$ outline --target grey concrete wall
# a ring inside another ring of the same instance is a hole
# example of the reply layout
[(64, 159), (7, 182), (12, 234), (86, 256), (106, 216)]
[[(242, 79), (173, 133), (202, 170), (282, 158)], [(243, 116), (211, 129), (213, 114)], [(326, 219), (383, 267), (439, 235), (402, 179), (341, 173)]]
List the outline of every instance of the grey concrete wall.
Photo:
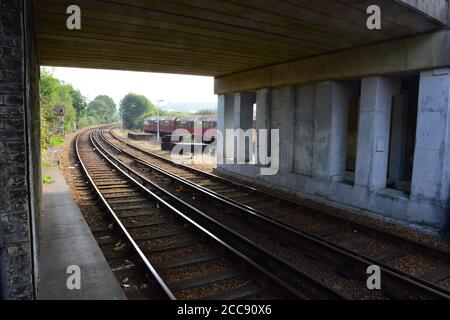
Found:
[(450, 68), (421, 72), (419, 95), (417, 132), (412, 185), (412, 197), (420, 201), (447, 203), (450, 196)]
[[(271, 99), (271, 89), (262, 89), (257, 91), (256, 96), (256, 111), (255, 128), (257, 131), (257, 145), (256, 150), (257, 160), (259, 165), (267, 165), (269, 162), (268, 158), (270, 155), (270, 141), (271, 105), (270, 107)], [(267, 130), (266, 138), (259, 137), (260, 130)]]
[(404, 180), (404, 174), (405, 160), (405, 150), (407, 139), (407, 111), (408, 105), (407, 100), (408, 96), (403, 94), (395, 95), (394, 97), (392, 105), (391, 133), (390, 137), (389, 162), (389, 178), (399, 181)]
[(295, 87), (287, 86), (289, 87), (275, 88), (272, 90), (271, 101), (271, 129), (279, 129), (279, 154), (280, 158), (279, 165), (279, 173), (287, 173), (292, 171), (293, 163), (293, 151), (294, 133), (293, 135), (294, 127), (294, 117), (293, 117), (295, 102)]
[[(448, 112), (450, 105), (450, 73), (448, 69), (422, 72), (417, 133), (416, 156), (415, 154), (411, 197), (400, 191), (386, 188), (388, 146), (390, 127), (390, 116), (392, 99), (400, 90), (400, 79), (395, 77), (375, 77), (363, 79), (361, 95), (361, 106), (358, 133), (357, 179), (354, 185), (334, 179), (320, 177), (314, 175), (314, 153), (311, 149), (317, 148), (316, 144), (324, 142), (312, 138), (319, 124), (326, 129), (326, 139), (340, 139), (339, 135), (331, 134), (328, 124), (332, 123), (333, 110), (323, 111), (323, 117), (317, 117), (317, 108), (334, 104), (344, 106), (344, 101), (355, 94), (355, 85), (341, 86), (335, 84), (337, 93), (331, 101), (327, 97), (333, 96), (329, 90), (334, 85), (325, 84), (325, 90), (316, 90), (315, 85), (309, 86), (272, 88), (271, 128), (280, 128), (280, 169), (276, 175), (261, 175), (261, 167), (253, 165), (241, 165), (227, 164), (218, 166), (218, 172), (252, 182), (261, 184), (299, 196), (325, 202), (355, 212), (371, 215), (377, 215), (419, 225), (440, 228), (447, 226), (449, 208), (448, 204), (450, 173), (450, 119)], [(336, 128), (342, 128), (346, 121), (336, 115)]]
[(293, 149), (294, 159), (293, 168), (294, 172), (308, 176), (312, 175), (313, 156), (314, 144), (314, 120), (315, 98), (315, 85), (304, 85), (297, 87), (295, 110), (294, 111), (294, 144)]
[(33, 240), (38, 235), (34, 225), (38, 221), (40, 190), (40, 152), (38, 82), (39, 73), (32, 12), (32, 1), (20, 0), (9, 0), (0, 2), (0, 174), (0, 251), (0, 291), (3, 298), (8, 299), (30, 299), (35, 297), (35, 289), (34, 282), (36, 270), (34, 266), (37, 249)]
[(234, 98), (234, 110), (233, 117), (234, 129), (240, 131), (236, 131), (236, 140), (234, 145), (235, 147), (234, 155), (236, 160), (239, 159), (245, 160), (245, 162), (250, 161), (251, 154), (253, 150), (253, 139), (252, 135), (246, 136), (244, 134), (247, 130), (253, 128), (253, 106), (256, 102), (256, 94), (253, 92), (245, 92), (243, 93), (235, 93)]

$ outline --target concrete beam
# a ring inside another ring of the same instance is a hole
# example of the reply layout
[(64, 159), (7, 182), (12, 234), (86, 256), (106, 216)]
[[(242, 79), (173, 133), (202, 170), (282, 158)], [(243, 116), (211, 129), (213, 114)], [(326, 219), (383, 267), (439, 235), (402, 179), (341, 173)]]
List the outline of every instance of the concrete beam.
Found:
[(215, 78), (215, 94), (250, 90), (264, 88), (300, 84), (330, 80), (339, 80), (384, 74), (398, 74), (450, 66), (450, 30), (439, 31), (415, 37), (383, 43), (295, 61), (268, 66), (226, 76)]
[(449, 24), (450, 20), (450, 13), (449, 4), (447, 0), (431, 0), (433, 1), (425, 0), (395, 0), (406, 5), (424, 14), (429, 17), (433, 18), (442, 23)]

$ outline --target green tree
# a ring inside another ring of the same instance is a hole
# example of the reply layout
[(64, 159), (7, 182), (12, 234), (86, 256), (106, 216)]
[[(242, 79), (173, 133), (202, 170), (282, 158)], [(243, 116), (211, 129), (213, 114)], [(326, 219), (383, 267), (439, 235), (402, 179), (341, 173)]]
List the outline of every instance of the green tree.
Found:
[(52, 137), (58, 133), (61, 124), (59, 114), (58, 112), (60, 108), (64, 108), (65, 112), (64, 122), (65, 132), (71, 132), (76, 116), (76, 112), (73, 106), (73, 101), (70, 93), (73, 88), (69, 85), (65, 84), (53, 77), (52, 73), (48, 69), (43, 69), (41, 73), (40, 90), (41, 123), (41, 138), (42, 146), (44, 147), (48, 145)]
[(108, 107), (109, 108), (107, 116), (111, 123), (113, 120), (117, 110), (116, 105), (112, 98), (106, 95), (99, 95), (93, 100), (99, 100), (104, 102)]
[(103, 95), (98, 95), (94, 100), (89, 103), (87, 110), (87, 115), (95, 118), (98, 123), (110, 123), (115, 121), (116, 109), (116, 105), (113, 100), (109, 96)]
[(142, 128), (143, 122), (146, 117), (151, 116), (156, 114), (156, 108), (145, 96), (132, 93), (129, 93), (121, 100), (120, 105), (120, 114), (122, 118), (123, 127), (126, 129), (138, 129)]
[(215, 115), (217, 114), (217, 110), (216, 109), (212, 109), (207, 108), (199, 110), (194, 114), (198, 115)]
[(56, 123), (57, 119), (57, 115), (54, 111), (54, 107), (58, 98), (58, 93), (59, 81), (53, 77), (51, 73), (47, 69), (43, 69), (41, 73), (40, 88), (41, 130), (41, 144), (44, 148), (48, 144), (52, 135), (52, 128)]
[(61, 83), (59, 87), (58, 92), (58, 98), (55, 110), (56, 113), (61, 108), (65, 109), (64, 110), (64, 122), (65, 132), (71, 132), (73, 128), (73, 125), (76, 119), (76, 111), (73, 105), (73, 101), (70, 93), (71, 91), (71, 86), (66, 84)]
[(75, 89), (70, 85), (70, 94), (72, 98), (74, 109), (75, 107), (76, 113), (76, 117), (78, 121), (81, 118), (86, 116), (86, 113), (88, 105), (86, 99), (81, 93), (80, 91)]

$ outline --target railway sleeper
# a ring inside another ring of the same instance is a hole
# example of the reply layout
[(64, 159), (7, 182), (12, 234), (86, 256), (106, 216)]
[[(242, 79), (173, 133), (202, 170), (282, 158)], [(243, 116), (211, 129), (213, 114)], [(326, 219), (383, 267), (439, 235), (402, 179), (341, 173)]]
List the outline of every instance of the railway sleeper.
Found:
[(174, 291), (188, 290), (195, 289), (202, 287), (207, 287), (219, 282), (226, 281), (234, 280), (242, 277), (242, 274), (236, 270), (225, 270), (221, 271), (191, 278), (180, 280), (168, 282), (168, 286)]

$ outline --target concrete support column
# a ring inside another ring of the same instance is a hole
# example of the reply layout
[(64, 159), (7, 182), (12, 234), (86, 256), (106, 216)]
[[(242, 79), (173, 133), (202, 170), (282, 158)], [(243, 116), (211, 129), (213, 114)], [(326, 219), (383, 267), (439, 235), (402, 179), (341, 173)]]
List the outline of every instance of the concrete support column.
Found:
[(234, 98), (234, 127), (236, 134), (236, 139), (234, 156), (236, 161), (239, 159), (244, 159), (247, 163), (250, 159), (251, 152), (253, 151), (253, 136), (250, 132), (248, 136), (243, 134), (248, 130), (253, 128), (253, 107), (256, 102), (256, 94), (253, 92), (244, 92), (240, 93), (235, 93)]
[(325, 179), (333, 181), (340, 181), (344, 179), (345, 175), (345, 167), (347, 140), (348, 115), (349, 103), (350, 99), (354, 93), (354, 87), (348, 83), (342, 82), (329, 81), (317, 84), (315, 92), (314, 129), (313, 163), (312, 166), (312, 176), (321, 179)]
[(271, 158), (279, 156), (279, 173), (288, 173), (292, 172), (293, 166), (293, 133), (294, 117), (293, 117), (295, 101), (295, 88), (291, 86), (277, 88), (272, 90), (271, 101), (271, 129), (279, 129), (279, 155), (273, 153)]
[[(256, 117), (255, 126), (257, 137), (257, 145), (256, 150), (257, 164), (268, 164), (268, 159), (267, 159), (270, 155), (270, 98), (271, 94), (270, 89), (265, 88), (257, 91), (256, 96)], [(260, 130), (265, 130), (263, 129), (267, 130), (267, 134), (265, 137), (265, 144), (260, 138)]]
[(224, 164), (228, 158), (232, 157), (234, 150), (233, 141), (227, 141), (226, 133), (226, 129), (233, 129), (234, 99), (233, 95), (227, 94), (221, 94), (218, 98), (218, 121), (217, 148), (217, 152), (216, 150), (218, 164)]
[(412, 183), (412, 188), (411, 197), (419, 200), (434, 201), (441, 201), (447, 204), (450, 194), (450, 68), (421, 72), (420, 81), (418, 105), (418, 117)]
[(357, 146), (357, 153), (355, 179), (355, 184), (368, 187), (370, 190), (374, 190), (386, 187), (390, 134), (391, 113), (393, 96), (399, 92), (401, 88), (401, 80), (393, 78), (376, 76), (362, 79), (360, 112), (359, 119)]
[(294, 164), (294, 172), (308, 176), (312, 175), (313, 154), (314, 146), (314, 120), (315, 98), (315, 85), (303, 85), (297, 87), (295, 112), (294, 113)]

